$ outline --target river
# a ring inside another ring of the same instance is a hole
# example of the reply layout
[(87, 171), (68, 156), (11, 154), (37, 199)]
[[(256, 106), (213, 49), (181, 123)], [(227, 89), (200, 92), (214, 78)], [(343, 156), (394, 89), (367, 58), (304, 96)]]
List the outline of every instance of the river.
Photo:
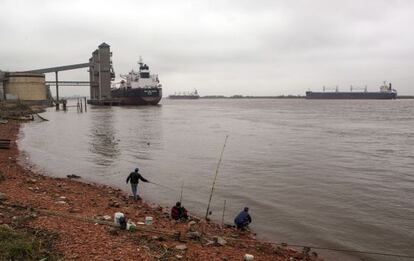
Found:
[[(130, 188), (125, 183), (126, 176), (138, 166), (144, 177), (163, 186), (139, 184), (144, 199), (170, 207), (180, 198), (180, 187), (184, 183), (183, 204), (190, 212), (201, 216), (205, 214), (212, 183), (225, 136), (229, 135), (218, 176), (212, 202), (212, 220), (221, 221), (223, 204), (226, 199), (225, 221), (230, 223), (242, 207), (249, 206), (253, 220), (252, 227), (261, 238), (299, 244), (355, 250), (414, 255), (414, 100), (349, 100), (345, 101), (289, 99), (220, 99), (174, 100), (163, 99), (160, 106), (124, 107), (88, 107), (88, 113), (79, 113), (72, 107), (66, 112), (50, 109), (41, 115), (49, 122), (33, 122), (25, 124), (21, 131), (19, 146), (37, 170), (59, 177), (76, 174), (89, 181), (111, 185), (129, 192)], [(328, 251), (321, 251), (328, 260), (407, 260), (386, 256), (351, 254), (339, 254)]]

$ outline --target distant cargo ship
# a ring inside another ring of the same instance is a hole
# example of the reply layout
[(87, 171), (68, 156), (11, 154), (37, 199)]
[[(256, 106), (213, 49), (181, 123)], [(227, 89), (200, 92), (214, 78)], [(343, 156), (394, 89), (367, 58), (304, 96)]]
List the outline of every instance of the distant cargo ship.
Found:
[(196, 89), (194, 92), (182, 93), (176, 93), (173, 95), (169, 95), (168, 98), (171, 99), (199, 99), (200, 97)]
[(384, 83), (380, 88), (380, 92), (368, 92), (366, 86), (364, 91), (353, 91), (353, 89), (351, 86), (351, 91), (347, 92), (340, 92), (337, 87), (334, 91), (325, 91), (326, 89), (324, 86), (323, 92), (318, 92), (306, 91), (306, 99), (396, 99), (397, 95), (397, 91), (394, 89), (392, 89), (391, 83), (387, 85), (385, 81)]
[(116, 101), (120, 105), (154, 105), (158, 104), (162, 97), (162, 86), (159, 80), (158, 75), (150, 74), (149, 66), (143, 62), (141, 57), (139, 61), (139, 71), (132, 71), (125, 75), (121, 75), (122, 80), (119, 88), (115, 88), (111, 89), (111, 95), (112, 99)]

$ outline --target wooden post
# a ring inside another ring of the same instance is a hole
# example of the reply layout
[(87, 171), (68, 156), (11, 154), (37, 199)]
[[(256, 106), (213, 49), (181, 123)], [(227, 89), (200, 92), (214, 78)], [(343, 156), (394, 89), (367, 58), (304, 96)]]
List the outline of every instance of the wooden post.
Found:
[(88, 98), (84, 97), (85, 108), (85, 112), (87, 112), (87, 99)]
[(56, 92), (56, 100), (59, 105), (59, 92), (58, 77), (58, 71), (56, 71), (55, 74)]

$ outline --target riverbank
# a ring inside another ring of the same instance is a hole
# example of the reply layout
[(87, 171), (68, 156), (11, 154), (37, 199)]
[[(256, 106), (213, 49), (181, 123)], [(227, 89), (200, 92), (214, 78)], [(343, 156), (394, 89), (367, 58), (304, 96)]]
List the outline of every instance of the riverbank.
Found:
[[(199, 233), (200, 237), (193, 233), (188, 234), (188, 224), (175, 222), (169, 218), (168, 210), (144, 201), (136, 202), (132, 200), (122, 191), (105, 185), (91, 184), (68, 178), (55, 178), (38, 174), (19, 165), (18, 161), (19, 153), (16, 141), (19, 131), (20, 123), (10, 120), (7, 124), (0, 124), (0, 138), (11, 140), (10, 150), (0, 150), (0, 168), (3, 178), (0, 182), (0, 192), (4, 193), (6, 200), (0, 201), (0, 223), (6, 224), (16, 229), (29, 229), (47, 232), (56, 236), (53, 242), (54, 256), (63, 256), (65, 260), (172, 260), (176, 259), (189, 260), (242, 260), (246, 253), (253, 255), (256, 260), (289, 260), (291, 256), (295, 260), (306, 260), (306, 255), (293, 250), (288, 247), (277, 247), (254, 239), (254, 234), (246, 232), (241, 233), (233, 228), (221, 229), (217, 224), (209, 223), (196, 219), (193, 230)], [(113, 226), (112, 218), (115, 212), (123, 212), (128, 219), (136, 223), (143, 222), (146, 216), (154, 217), (153, 225), (138, 225), (136, 232), (121, 230)], [(316, 256), (311, 254), (311, 260), (317, 260)]]

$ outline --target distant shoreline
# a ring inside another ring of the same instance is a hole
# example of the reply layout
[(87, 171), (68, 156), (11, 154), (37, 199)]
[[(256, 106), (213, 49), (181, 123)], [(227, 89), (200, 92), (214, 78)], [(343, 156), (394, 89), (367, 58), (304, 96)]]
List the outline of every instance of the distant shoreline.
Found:
[[(246, 96), (238, 95), (228, 96), (216, 95), (212, 95), (210, 96), (201, 96), (200, 99), (304, 99), (307, 97), (305, 96), (298, 95), (294, 95), (268, 96)], [(402, 96), (397, 96), (396, 100), (397, 99), (414, 99), (414, 95), (400, 95)]]
[(307, 97), (299, 95), (295, 96), (296, 95), (291, 95), (283, 96), (285, 95), (277, 96), (246, 96), (238, 95), (228, 96), (216, 95), (213, 95), (209, 96), (201, 96), (200, 99), (304, 99)]

